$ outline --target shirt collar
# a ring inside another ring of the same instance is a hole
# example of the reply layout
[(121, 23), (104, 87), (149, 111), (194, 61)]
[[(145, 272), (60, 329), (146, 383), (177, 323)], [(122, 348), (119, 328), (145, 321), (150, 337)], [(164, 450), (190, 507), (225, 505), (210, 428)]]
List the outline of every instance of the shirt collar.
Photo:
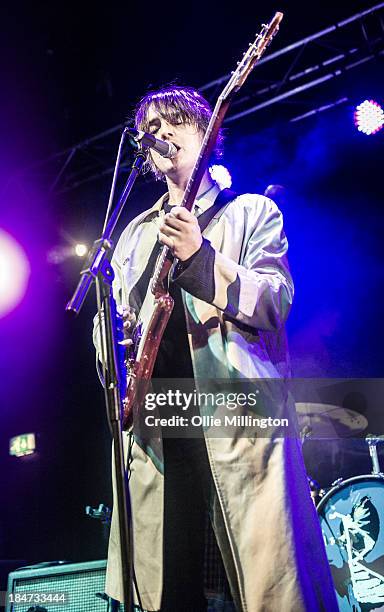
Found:
[[(217, 183), (213, 183), (215, 184), (206, 192), (200, 196), (196, 198), (195, 203), (195, 207), (197, 215), (198, 216), (204, 212), (213, 205), (216, 198), (220, 191), (220, 189)], [(168, 191), (157, 200), (157, 201), (152, 208), (147, 211), (148, 215), (155, 212), (159, 213), (163, 206), (164, 202), (166, 202), (169, 196)]]

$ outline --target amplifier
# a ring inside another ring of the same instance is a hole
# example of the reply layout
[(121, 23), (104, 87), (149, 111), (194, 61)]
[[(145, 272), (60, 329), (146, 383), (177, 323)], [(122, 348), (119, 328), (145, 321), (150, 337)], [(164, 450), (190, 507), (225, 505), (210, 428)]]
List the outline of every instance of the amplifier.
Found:
[(11, 572), (8, 577), (8, 587), (6, 612), (27, 612), (31, 609), (38, 609), (50, 612), (108, 612), (108, 601), (96, 595), (98, 593), (103, 595), (106, 569), (106, 560), (88, 562), (55, 565), (42, 568), (41, 566), (32, 567)]

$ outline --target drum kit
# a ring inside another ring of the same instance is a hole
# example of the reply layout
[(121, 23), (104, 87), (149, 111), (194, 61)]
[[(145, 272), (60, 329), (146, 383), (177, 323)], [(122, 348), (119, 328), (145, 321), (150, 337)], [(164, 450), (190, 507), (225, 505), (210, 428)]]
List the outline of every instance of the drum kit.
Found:
[(361, 437), (368, 427), (368, 420), (356, 411), (332, 405), (313, 403), (296, 403), (296, 407), (307, 470), (311, 473), (310, 465), (312, 460), (312, 469), (316, 470), (324, 456), (323, 474), (332, 473), (332, 460), (338, 459), (337, 464), (345, 469), (346, 463), (339, 460), (341, 455), (354, 456), (358, 473), (367, 461), (371, 468), (371, 473), (359, 473), (348, 478), (340, 477), (334, 480), (329, 487), (322, 488), (312, 477), (308, 477), (311, 493), (319, 518), (326, 551), (334, 583), (339, 610), (357, 612), (384, 611), (384, 474), (380, 470), (378, 447), (384, 440), (384, 436), (372, 435)]

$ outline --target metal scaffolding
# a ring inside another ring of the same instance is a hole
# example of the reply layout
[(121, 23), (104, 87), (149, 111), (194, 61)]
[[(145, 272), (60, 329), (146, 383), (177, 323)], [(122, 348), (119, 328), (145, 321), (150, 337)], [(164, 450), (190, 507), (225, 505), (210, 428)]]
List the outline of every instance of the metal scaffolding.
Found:
[[(227, 124), (278, 104), (281, 116), (288, 121), (296, 121), (346, 102), (348, 98), (344, 92), (330, 91), (330, 84), (338, 81), (352, 71), (382, 57), (384, 53), (384, 1), (329, 27), (267, 55), (261, 59), (239, 95), (233, 102), (225, 122)], [(24, 177), (30, 173), (46, 178), (48, 190), (54, 193), (63, 193), (112, 173), (117, 141), (116, 133), (121, 131), (123, 124), (119, 124), (30, 166), (21, 172)], [(198, 88), (213, 103), (231, 75), (227, 74)], [(129, 166), (129, 159), (123, 158), (121, 169)]]

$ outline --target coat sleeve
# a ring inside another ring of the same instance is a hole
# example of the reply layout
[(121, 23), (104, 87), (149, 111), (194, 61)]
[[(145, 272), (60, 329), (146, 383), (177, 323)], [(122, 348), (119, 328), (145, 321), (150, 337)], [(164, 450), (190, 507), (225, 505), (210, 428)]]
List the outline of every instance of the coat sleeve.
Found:
[[(174, 279), (178, 285), (195, 297), (213, 305), (225, 313), (225, 315), (251, 327), (262, 330), (275, 330), (280, 328), (286, 321), (292, 302), (294, 290), (286, 256), (288, 245), (283, 229), (283, 222), (281, 213), (274, 202), (266, 198), (260, 198), (258, 204), (261, 208), (256, 218), (243, 210), (244, 226), (243, 239), (246, 243), (241, 261), (237, 262), (212, 247), (209, 241), (204, 238), (200, 250), (187, 261), (176, 268)], [(239, 209), (236, 214), (237, 222), (241, 213)]]

